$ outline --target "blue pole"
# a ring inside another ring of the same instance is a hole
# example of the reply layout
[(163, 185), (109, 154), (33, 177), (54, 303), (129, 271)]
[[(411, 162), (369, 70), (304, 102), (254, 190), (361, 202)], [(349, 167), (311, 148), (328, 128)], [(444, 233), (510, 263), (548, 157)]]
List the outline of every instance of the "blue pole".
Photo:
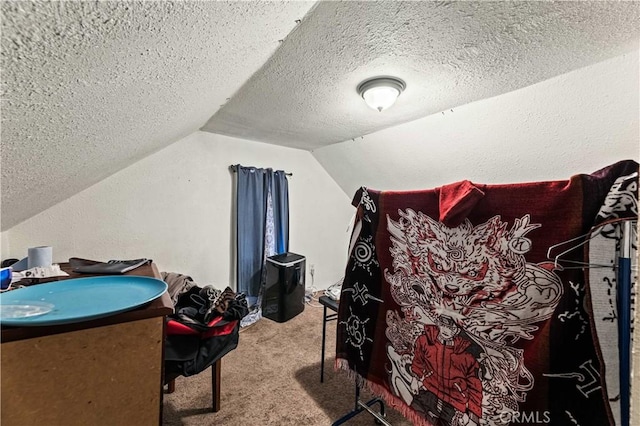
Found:
[(631, 365), (630, 357), (631, 351), (630, 345), (631, 341), (631, 261), (630, 257), (631, 247), (631, 221), (625, 221), (624, 224), (621, 245), (620, 255), (618, 259), (617, 288), (617, 304), (618, 314), (619, 352), (620, 394), (621, 426), (629, 426), (630, 418), (630, 387)]

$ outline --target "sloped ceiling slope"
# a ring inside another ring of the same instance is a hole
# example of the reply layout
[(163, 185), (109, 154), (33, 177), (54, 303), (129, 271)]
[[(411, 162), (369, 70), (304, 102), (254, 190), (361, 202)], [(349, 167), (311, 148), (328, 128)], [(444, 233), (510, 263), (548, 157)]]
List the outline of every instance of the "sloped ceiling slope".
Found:
[[(634, 48), (640, 35), (640, 2), (561, 1), (553, 2), (525, 1), (507, 1), (335, 2), (320, 2), (259, 72), (255, 74), (230, 101), (213, 116), (202, 130), (310, 150), (333, 143), (341, 142), (468, 103), (506, 93), (621, 54)], [(361, 81), (377, 75), (392, 75), (404, 79), (408, 87), (391, 109), (379, 113), (368, 108), (355, 91)]]
[[(402, 2), (386, 0), (357, 2), (207, 1), (74, 2), (2, 1), (2, 22), (2, 112), (1, 147), (2, 231), (7, 229), (198, 129), (247, 139), (310, 150), (377, 131), (467, 103), (505, 93), (630, 51), (640, 38), (639, 2), (570, 2), (490, 2), (442, 1)], [(381, 113), (368, 109), (355, 90), (364, 78), (387, 73), (404, 79), (408, 86), (394, 107)]]
[(7, 229), (82, 190), (125, 167), (199, 129), (273, 53), (296, 25), (313, 6), (315, 2), (226, 2), (222, 1), (60, 2), (5, 2), (1, 3), (2, 93), (1, 165), (2, 181), (2, 231)]

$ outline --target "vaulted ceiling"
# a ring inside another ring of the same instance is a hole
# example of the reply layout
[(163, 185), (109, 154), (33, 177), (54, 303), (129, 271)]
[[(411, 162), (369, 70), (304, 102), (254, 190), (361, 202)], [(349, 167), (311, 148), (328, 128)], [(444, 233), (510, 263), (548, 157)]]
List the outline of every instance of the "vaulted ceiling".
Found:
[[(635, 2), (394, 2), (317, 2), (212, 2), (50, 2), (2, 2), (2, 76), (1, 182), (3, 231), (195, 131), (206, 131), (308, 150), (360, 136), (470, 102), (502, 94), (638, 48), (640, 33), (640, 5)], [(368, 108), (356, 94), (356, 85), (366, 78), (387, 73), (405, 79), (407, 88), (394, 107), (380, 114)]]

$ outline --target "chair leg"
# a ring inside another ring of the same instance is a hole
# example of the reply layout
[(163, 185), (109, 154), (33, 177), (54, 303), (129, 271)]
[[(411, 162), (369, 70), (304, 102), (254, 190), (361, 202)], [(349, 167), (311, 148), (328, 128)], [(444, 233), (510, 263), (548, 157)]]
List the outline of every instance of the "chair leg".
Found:
[(173, 393), (175, 390), (175, 379), (174, 379), (170, 381), (169, 381), (167, 385), (167, 393)]
[(220, 385), (221, 379), (221, 363), (222, 359), (220, 358), (211, 366), (212, 370), (212, 411), (217, 413), (220, 409)]
[(325, 354), (326, 334), (327, 312), (327, 307), (323, 305), (323, 326), (322, 343), (321, 358), (320, 379), (321, 384), (324, 380), (324, 370)]

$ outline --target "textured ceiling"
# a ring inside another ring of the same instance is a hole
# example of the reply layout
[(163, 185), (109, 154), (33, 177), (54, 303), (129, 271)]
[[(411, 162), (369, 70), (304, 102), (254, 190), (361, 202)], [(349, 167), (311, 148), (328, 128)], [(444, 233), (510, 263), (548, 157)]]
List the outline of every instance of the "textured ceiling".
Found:
[[(1, 2), (2, 115), (1, 146), (2, 231), (9, 228), (198, 129), (275, 144), (310, 149), (356, 137), (480, 99), (495, 96), (629, 51), (639, 38), (638, 2), (359, 2), (205, 1), (77, 2), (5, 1)], [(361, 80), (379, 74), (397, 75), (407, 81), (407, 88), (395, 106), (381, 114), (367, 108), (354, 90)]]
[(2, 112), (1, 147), (2, 230), (6, 229), (90, 186), (119, 170), (199, 129), (277, 49), (280, 43), (313, 6), (314, 2), (155, 2), (73, 1), (51, 2), (3, 2), (1, 6), (2, 18)]
[[(310, 150), (329, 144), (344, 141), (471, 102), (505, 93), (606, 59), (636, 48), (640, 35), (639, 2), (525, 2), (499, 2), (437, 1), (407, 2), (382, 1), (378, 2), (324, 2), (319, 4), (292, 33), (281, 47), (232, 99), (211, 118), (202, 130)], [(407, 88), (393, 107), (380, 113), (368, 108), (356, 93), (356, 85), (366, 78), (384, 74), (400, 77), (407, 83)]]

